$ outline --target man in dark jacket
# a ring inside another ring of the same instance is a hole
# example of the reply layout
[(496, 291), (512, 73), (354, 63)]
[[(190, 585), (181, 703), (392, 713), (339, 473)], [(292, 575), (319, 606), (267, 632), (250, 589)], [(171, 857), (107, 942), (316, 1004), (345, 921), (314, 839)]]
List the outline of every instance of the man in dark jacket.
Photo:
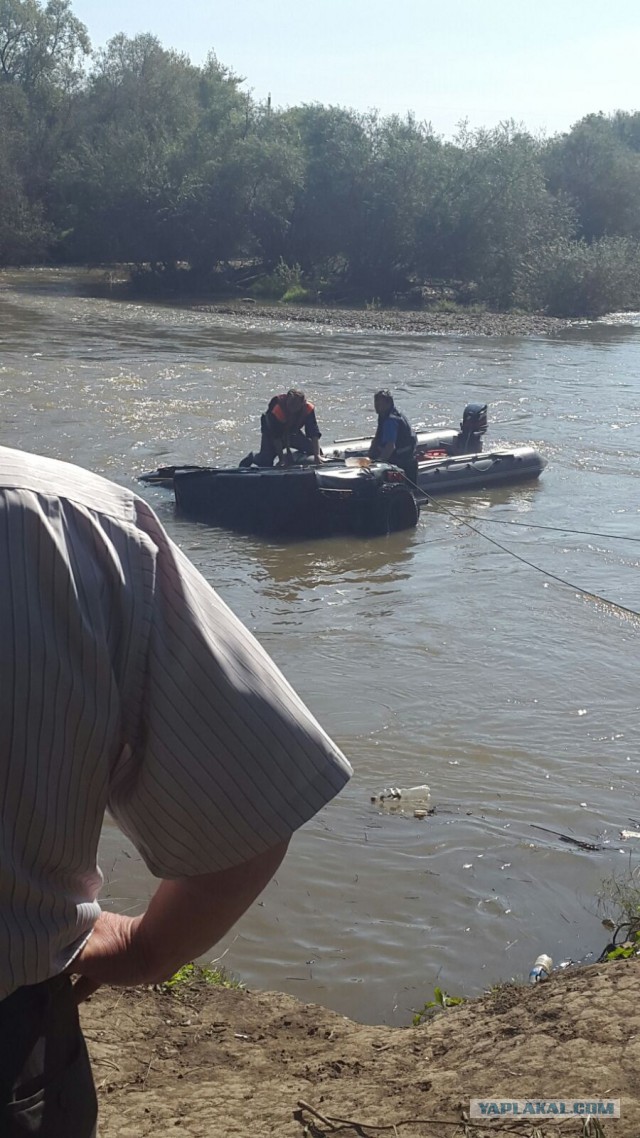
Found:
[(401, 468), (409, 481), (415, 484), (417, 479), (416, 436), (408, 420), (395, 406), (392, 394), (387, 390), (383, 389), (376, 392), (374, 398), (374, 405), (378, 418), (378, 426), (369, 450), (369, 457), (375, 461), (388, 462)]
[(270, 468), (276, 458), (279, 466), (288, 465), (291, 460), (291, 450), (297, 450), (309, 455), (313, 455), (315, 464), (319, 466), (321, 462), (319, 441), (321, 437), (316, 418), (314, 406), (307, 400), (304, 392), (296, 389), (290, 389), (287, 393), (274, 396), (271, 400), (266, 411), (261, 417), (261, 447), (258, 454), (250, 453), (238, 464), (243, 467), (254, 465)]

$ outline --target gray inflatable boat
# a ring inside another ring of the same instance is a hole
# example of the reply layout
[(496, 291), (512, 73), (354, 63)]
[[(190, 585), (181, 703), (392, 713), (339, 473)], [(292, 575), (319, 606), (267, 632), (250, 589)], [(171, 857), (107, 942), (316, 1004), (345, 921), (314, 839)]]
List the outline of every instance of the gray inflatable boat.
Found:
[[(417, 486), (427, 494), (447, 493), (485, 488), (539, 478), (546, 466), (546, 459), (532, 446), (499, 448), (483, 452), (483, 437), (487, 429), (487, 404), (471, 403), (465, 407), (459, 430), (448, 428), (426, 432), (418, 432), (416, 452), (418, 460)], [(323, 449), (325, 456), (333, 460), (345, 460), (363, 458), (368, 454), (371, 438), (341, 439)]]

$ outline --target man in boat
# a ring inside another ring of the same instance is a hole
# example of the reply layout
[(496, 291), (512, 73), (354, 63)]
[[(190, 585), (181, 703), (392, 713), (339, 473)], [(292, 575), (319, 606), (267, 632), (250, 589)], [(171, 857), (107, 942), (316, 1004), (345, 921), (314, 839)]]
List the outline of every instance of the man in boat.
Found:
[(258, 454), (250, 453), (238, 464), (242, 467), (254, 466), (271, 467), (276, 458), (278, 467), (291, 464), (291, 451), (296, 450), (313, 456), (316, 466), (321, 464), (320, 443), (321, 434), (316, 419), (314, 405), (307, 400), (304, 392), (297, 389), (290, 389), (287, 393), (274, 396), (271, 400), (266, 411), (261, 417), (261, 448)]
[[(260, 894), (281, 863), (293, 833), (338, 793), (350, 776), (350, 766), (301, 701), (264, 650), (168, 536), (150, 507), (130, 491), (77, 467), (0, 446), (0, 626), (4, 638), (0, 655), (0, 1102), (1, 1138), (94, 1138), (96, 1122), (96, 1096), (76, 1004), (101, 985), (150, 985), (170, 977), (184, 962), (196, 959), (223, 937)], [(159, 881), (141, 917), (100, 910), (101, 875), (95, 857), (106, 808)]]
[(388, 389), (381, 389), (374, 394), (374, 407), (378, 417), (378, 426), (369, 450), (369, 456), (372, 460), (390, 463), (402, 469), (410, 482), (415, 484), (417, 480), (416, 436), (408, 420), (395, 406), (393, 397)]

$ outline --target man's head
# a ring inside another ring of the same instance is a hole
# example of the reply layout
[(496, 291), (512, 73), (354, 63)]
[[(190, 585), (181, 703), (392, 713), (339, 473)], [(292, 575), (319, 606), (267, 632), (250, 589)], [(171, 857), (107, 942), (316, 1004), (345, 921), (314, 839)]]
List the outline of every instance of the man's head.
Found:
[(290, 389), (286, 395), (286, 402), (287, 410), (291, 413), (295, 413), (301, 410), (306, 402), (306, 396), (303, 391), (296, 389)]
[(379, 389), (374, 396), (374, 407), (377, 414), (379, 415), (387, 413), (393, 408), (394, 404), (393, 397), (388, 389)]

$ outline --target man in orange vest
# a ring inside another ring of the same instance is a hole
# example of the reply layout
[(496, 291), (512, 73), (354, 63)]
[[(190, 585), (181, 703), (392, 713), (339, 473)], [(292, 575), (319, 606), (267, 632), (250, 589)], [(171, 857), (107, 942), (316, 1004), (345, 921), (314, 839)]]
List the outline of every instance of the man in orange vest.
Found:
[(313, 404), (307, 400), (304, 392), (296, 389), (290, 389), (287, 393), (274, 396), (271, 400), (266, 411), (261, 417), (261, 447), (258, 455), (251, 452), (240, 463), (241, 468), (255, 465), (270, 468), (276, 458), (278, 467), (291, 464), (291, 451), (296, 450), (313, 456), (316, 465), (321, 465), (320, 443), (321, 433), (318, 427)]

